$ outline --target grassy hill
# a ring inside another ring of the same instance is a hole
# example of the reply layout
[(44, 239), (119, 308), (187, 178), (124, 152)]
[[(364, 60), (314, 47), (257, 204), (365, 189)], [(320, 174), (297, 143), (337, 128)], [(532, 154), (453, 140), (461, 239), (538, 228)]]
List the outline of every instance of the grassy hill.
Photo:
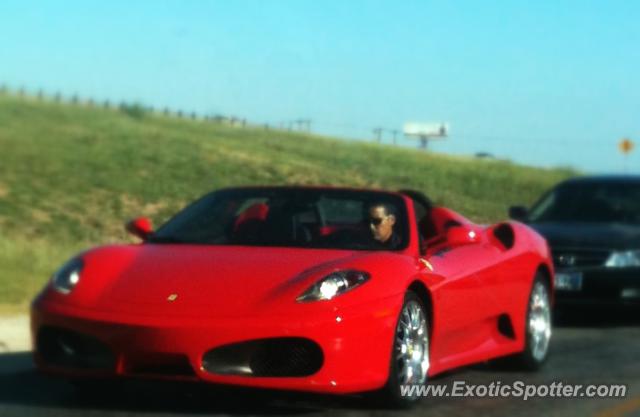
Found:
[(128, 239), (122, 228), (123, 221), (138, 215), (150, 216), (156, 224), (197, 196), (222, 186), (256, 184), (329, 184), (389, 188), (415, 188), (423, 191), (438, 203), (447, 205), (478, 221), (491, 221), (505, 217), (506, 207), (513, 203), (531, 203), (543, 190), (573, 173), (566, 170), (544, 170), (502, 162), (445, 156), (385, 145), (344, 141), (312, 135), (248, 127), (242, 128), (204, 121), (187, 120), (150, 114), (126, 113), (121, 111), (44, 102), (0, 94), (0, 305), (24, 305), (58, 265), (83, 247)]

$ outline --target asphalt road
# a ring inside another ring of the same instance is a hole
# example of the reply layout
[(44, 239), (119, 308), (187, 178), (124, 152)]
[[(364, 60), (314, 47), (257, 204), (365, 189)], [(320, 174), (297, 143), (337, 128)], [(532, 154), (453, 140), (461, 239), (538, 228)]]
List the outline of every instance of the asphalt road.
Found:
[(386, 410), (373, 405), (370, 397), (339, 397), (250, 390), (233, 390), (197, 385), (185, 385), (136, 381), (128, 383), (120, 390), (93, 397), (83, 396), (66, 382), (41, 376), (34, 371), (29, 352), (0, 354), (0, 416), (150, 416), (245, 415), (328, 415), (359, 416), (363, 415), (440, 416), (450, 417), (471, 415), (488, 416), (572, 416), (605, 416), (640, 415), (640, 315), (637, 311), (609, 314), (603, 318), (593, 309), (562, 322), (555, 329), (550, 358), (544, 369), (536, 373), (524, 373), (486, 364), (461, 369), (432, 379), (430, 384), (451, 386), (457, 381), (464, 381), (468, 384), (512, 383), (517, 380), (530, 384), (540, 384), (560, 381), (565, 384), (628, 384), (628, 394), (624, 399), (552, 398), (536, 398), (525, 401), (521, 398), (439, 397), (424, 398), (416, 407), (409, 410)]

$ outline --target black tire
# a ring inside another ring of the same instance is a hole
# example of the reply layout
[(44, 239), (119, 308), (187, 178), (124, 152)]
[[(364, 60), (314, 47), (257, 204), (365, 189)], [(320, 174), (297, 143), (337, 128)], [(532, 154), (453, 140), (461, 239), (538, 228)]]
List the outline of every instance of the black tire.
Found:
[[(401, 347), (399, 336), (401, 329), (403, 317), (406, 308), (410, 306), (412, 308), (417, 307), (421, 312), (426, 328), (426, 350), (427, 358), (429, 358), (430, 335), (429, 334), (430, 324), (428, 312), (425, 305), (417, 294), (410, 290), (405, 295), (403, 304), (396, 322), (396, 327), (394, 333), (390, 363), (389, 377), (385, 386), (381, 391), (377, 399), (381, 401), (381, 405), (394, 408), (407, 408), (416, 404), (423, 397), (419, 395), (408, 396), (402, 395), (401, 386), (408, 383), (405, 381), (401, 381), (400, 373), (402, 372), (402, 361), (397, 359), (397, 353)], [(422, 382), (410, 382), (411, 385), (424, 386), (427, 378), (425, 373)]]
[[(533, 282), (529, 297), (527, 303), (527, 313), (525, 321), (525, 347), (523, 351), (514, 357), (516, 361), (516, 365), (522, 369), (530, 371), (535, 371), (541, 368), (547, 360), (549, 351), (549, 342), (551, 337), (552, 317), (552, 310), (549, 285), (545, 276), (541, 273), (537, 273)], [(536, 296), (543, 298), (543, 302), (546, 303), (546, 321), (548, 329), (548, 337), (543, 354), (540, 350), (540, 345), (536, 346), (536, 342), (530, 322), (533, 314), (541, 314), (542, 307), (537, 308), (535, 313), (533, 310)]]

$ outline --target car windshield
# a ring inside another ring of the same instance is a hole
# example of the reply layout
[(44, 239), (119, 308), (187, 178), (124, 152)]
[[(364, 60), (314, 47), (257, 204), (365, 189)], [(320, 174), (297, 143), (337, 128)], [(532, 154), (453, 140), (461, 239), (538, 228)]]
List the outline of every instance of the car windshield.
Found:
[(598, 223), (615, 223), (640, 224), (640, 184), (626, 183), (606, 183), (576, 183), (562, 185), (543, 197), (532, 209), (529, 216), (529, 221), (538, 223), (543, 222), (575, 222)]
[[(256, 188), (252, 189), (228, 189), (209, 194), (185, 208), (153, 234), (148, 243), (173, 243), (225, 245), (272, 246), (291, 247), (366, 250), (400, 250), (408, 245), (408, 226), (404, 200), (397, 195), (381, 192), (322, 189), (287, 188)], [(393, 215), (395, 222), (392, 227), (394, 238), (383, 243), (374, 237), (370, 208), (382, 206), (388, 215)]]

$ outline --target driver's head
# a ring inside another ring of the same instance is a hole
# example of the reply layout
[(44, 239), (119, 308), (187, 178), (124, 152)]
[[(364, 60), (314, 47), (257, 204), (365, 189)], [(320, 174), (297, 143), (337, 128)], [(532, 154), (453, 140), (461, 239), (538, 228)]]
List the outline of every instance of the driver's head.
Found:
[(368, 220), (371, 231), (374, 238), (376, 240), (383, 243), (387, 241), (393, 234), (393, 227), (396, 221), (395, 215), (390, 207), (384, 203), (375, 203), (370, 206), (368, 212), (369, 217)]

